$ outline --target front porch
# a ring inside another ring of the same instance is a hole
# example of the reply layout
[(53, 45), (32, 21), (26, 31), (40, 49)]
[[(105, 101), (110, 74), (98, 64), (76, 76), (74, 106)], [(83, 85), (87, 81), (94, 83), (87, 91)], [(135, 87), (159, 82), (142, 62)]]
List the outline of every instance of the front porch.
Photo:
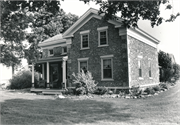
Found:
[(31, 91), (34, 92), (50, 93), (52, 92), (56, 93), (62, 92), (62, 90), (67, 88), (67, 72), (66, 74), (67, 66), (67, 61), (68, 57), (66, 56), (60, 56), (62, 57), (53, 58), (41, 59), (37, 61), (38, 66), (39, 65), (41, 69), (41, 73), (39, 73), (38, 84), (35, 85), (34, 78), (35, 73), (34, 75), (35, 70), (33, 62), (32, 64), (32, 86)]

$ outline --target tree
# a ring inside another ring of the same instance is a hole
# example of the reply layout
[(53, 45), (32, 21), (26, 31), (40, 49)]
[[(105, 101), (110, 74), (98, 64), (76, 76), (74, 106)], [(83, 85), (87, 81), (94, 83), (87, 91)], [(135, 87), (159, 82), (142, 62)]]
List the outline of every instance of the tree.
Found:
[[(104, 17), (105, 20), (113, 19), (117, 19), (117, 13), (120, 12), (119, 17), (124, 20), (123, 21), (124, 26), (130, 27), (134, 27), (134, 28), (138, 27), (138, 22), (140, 19), (141, 18), (144, 20), (150, 20), (151, 24), (152, 27), (160, 25), (164, 19), (167, 22), (171, 22), (175, 20), (180, 14), (180, 13), (178, 13), (174, 15), (172, 14), (169, 19), (165, 19), (162, 17), (160, 17), (160, 5), (162, 5), (166, 6), (166, 9), (172, 9), (173, 7), (169, 2), (169, 0), (153, 0), (149, 1), (145, 0), (133, 1), (115, 1), (111, 0), (105, 1), (99, 0), (95, 3), (100, 5), (99, 14), (105, 14)], [(90, 1), (95, 1), (93, 0), (86, 0), (83, 2), (87, 3)]]
[(171, 55), (162, 51), (159, 51), (158, 56), (158, 60), (160, 68), (160, 81), (163, 82), (176, 82), (180, 77), (180, 65), (176, 64), (177, 63), (172, 63), (172, 61), (170, 56)]
[(158, 57), (159, 67), (160, 65), (163, 69), (172, 68), (172, 63), (171, 58), (168, 53), (166, 53), (160, 50), (158, 54)]
[[(0, 37), (3, 42), (4, 47), (0, 48), (3, 53), (10, 53), (5, 55), (1, 54), (1, 61), (4, 65), (11, 63), (17, 64), (18, 61), (13, 61), (14, 58), (18, 59), (18, 58), (26, 56), (29, 60), (35, 62), (37, 57), (39, 57), (40, 51), (37, 45), (44, 40), (57, 34), (63, 32), (76, 21), (78, 17), (72, 14), (68, 14), (66, 15), (64, 11), (60, 8), (60, 1), (58, 0), (36, 1), (32, 0), (24, 0), (20, 1), (0, 1), (1, 7), (0, 9), (1, 13), (0, 17), (1, 19), (1, 32)], [(138, 27), (138, 22), (140, 18), (152, 21), (151, 22), (151, 26), (159, 25), (164, 21), (162, 20), (169, 21), (174, 21), (180, 14), (178, 13), (175, 15), (170, 15), (170, 18), (166, 20), (160, 17), (160, 5), (165, 5), (167, 9), (172, 9), (172, 7), (169, 3), (169, 0), (147, 1), (141, 0), (143, 1), (103, 1), (99, 0), (95, 2), (100, 5), (99, 14), (105, 13), (104, 19), (108, 20), (109, 19), (117, 19), (116, 13), (120, 11), (120, 18), (122, 18), (124, 26), (131, 27)], [(22, 42), (27, 39), (31, 47), (27, 51), (25, 46)], [(32, 28), (32, 33), (28, 34), (26, 29), (30, 27)], [(86, 0), (85, 3), (89, 2), (95, 0)], [(16, 53), (16, 57), (14, 53)], [(3, 49), (8, 48), (10, 49)]]
[[(49, 0), (45, 1), (23, 0), (25, 1), (2, 1), (0, 2), (1, 10), (1, 32), (0, 37), (3, 42), (3, 43), (0, 48), (3, 53), (1, 53), (1, 63), (6, 64), (4, 65), (10, 66), (12, 62), (15, 65), (20, 63), (19, 58), (21, 58), (25, 56), (29, 61), (35, 62), (38, 57), (39, 57), (40, 51), (38, 47), (38, 43), (43, 41), (46, 39), (55, 35), (63, 32), (77, 20), (79, 18), (75, 15), (71, 14), (67, 14), (61, 9), (60, 8), (60, 0), (50, 1)], [(23, 41), (27, 40), (29, 44), (29, 49), (26, 49), (27, 45), (26, 47)], [(32, 28), (31, 33), (28, 33), (26, 29), (29, 29), (27, 28)], [(7, 48), (9, 49), (4, 49)]]
[(175, 81), (179, 80), (180, 76), (180, 65), (178, 64), (173, 64), (173, 68), (174, 70), (173, 75), (174, 81)]

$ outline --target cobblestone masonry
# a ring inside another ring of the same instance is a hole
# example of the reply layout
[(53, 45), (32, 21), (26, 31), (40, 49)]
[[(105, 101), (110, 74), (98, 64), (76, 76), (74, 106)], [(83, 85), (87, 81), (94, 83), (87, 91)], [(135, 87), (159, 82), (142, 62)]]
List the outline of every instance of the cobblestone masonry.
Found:
[[(157, 49), (146, 44), (130, 36), (128, 36), (129, 43), (128, 48), (129, 46), (129, 55), (130, 63), (129, 61), (130, 71), (130, 75), (131, 79), (130, 82), (130, 86), (137, 85), (154, 84), (159, 82), (159, 75), (158, 60), (158, 56)], [(138, 72), (138, 56), (142, 56), (142, 78), (144, 79), (139, 79)], [(151, 66), (152, 78), (149, 78), (148, 65), (148, 60), (151, 60)]]
[[(119, 37), (119, 32), (117, 28), (114, 28), (114, 25), (108, 23), (108, 22), (94, 18), (92, 18), (77, 31), (74, 34), (74, 36), (72, 40), (72, 44), (70, 50), (69, 48), (68, 57), (68, 59), (69, 57), (67, 69), (68, 67), (68, 77), (69, 75), (72, 80), (72, 72), (77, 73), (78, 71), (78, 58), (89, 58), (88, 63), (88, 70), (92, 73), (94, 80), (98, 81), (98, 86), (117, 87), (124, 86), (128, 86), (128, 78), (127, 57), (127, 51), (126, 40), (122, 40), (120, 36)], [(100, 56), (104, 56), (105, 55), (114, 55), (113, 60), (113, 73), (114, 81), (101, 81), (101, 60)], [(103, 26), (108, 26), (108, 42), (109, 46), (105, 47), (98, 47), (98, 33), (97, 28), (100, 27), (105, 27)], [(81, 38), (80, 31), (90, 30), (89, 37), (89, 45), (90, 49), (84, 50), (80, 50), (81, 42)]]

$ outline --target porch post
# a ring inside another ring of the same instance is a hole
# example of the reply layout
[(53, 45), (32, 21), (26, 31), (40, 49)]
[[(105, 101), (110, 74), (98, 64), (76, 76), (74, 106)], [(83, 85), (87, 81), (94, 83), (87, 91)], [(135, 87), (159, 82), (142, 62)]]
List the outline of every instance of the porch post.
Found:
[(32, 88), (34, 88), (34, 63), (32, 63)]
[(44, 74), (45, 76), (44, 69), (44, 64), (42, 64), (42, 77), (43, 81), (45, 77)]
[(49, 86), (49, 62), (47, 62), (47, 89), (51, 88)]
[(67, 86), (66, 85), (66, 62), (68, 58), (67, 56), (63, 58), (63, 82), (65, 85), (65, 90)]

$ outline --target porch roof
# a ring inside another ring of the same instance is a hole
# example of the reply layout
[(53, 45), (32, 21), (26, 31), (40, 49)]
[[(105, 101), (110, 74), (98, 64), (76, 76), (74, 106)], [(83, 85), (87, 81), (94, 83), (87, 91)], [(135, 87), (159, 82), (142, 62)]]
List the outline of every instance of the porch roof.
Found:
[(62, 34), (58, 34), (52, 37), (47, 39), (41, 43), (40, 43), (37, 45), (41, 47), (48, 46), (50, 45), (51, 47), (51, 45), (62, 44), (66, 42), (66, 41), (67, 40), (62, 38)]
[(37, 62), (38, 63), (52, 62), (63, 61), (65, 57), (66, 59), (67, 57), (67, 55), (62, 55), (64, 56), (55, 57), (51, 57), (39, 59)]

